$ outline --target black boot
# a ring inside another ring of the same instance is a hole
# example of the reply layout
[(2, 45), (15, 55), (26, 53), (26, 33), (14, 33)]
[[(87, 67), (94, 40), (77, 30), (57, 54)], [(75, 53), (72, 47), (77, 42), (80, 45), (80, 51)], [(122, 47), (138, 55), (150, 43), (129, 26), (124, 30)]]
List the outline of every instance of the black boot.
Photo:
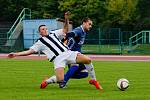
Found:
[(59, 84), (59, 88), (66, 88), (66, 81), (63, 80), (61, 81), (56, 82)]

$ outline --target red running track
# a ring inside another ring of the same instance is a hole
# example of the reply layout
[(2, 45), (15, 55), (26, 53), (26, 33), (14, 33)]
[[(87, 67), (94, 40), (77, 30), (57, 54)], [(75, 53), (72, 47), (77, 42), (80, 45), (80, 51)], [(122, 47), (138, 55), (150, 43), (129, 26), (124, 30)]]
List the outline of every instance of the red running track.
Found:
[[(146, 56), (134, 56), (120, 55), (88, 55), (92, 60), (103, 61), (145, 61), (150, 62), (150, 55)], [(12, 59), (47, 59), (45, 55), (39, 55), (41, 56), (34, 54), (32, 55), (26, 56), (22, 56), (14, 58)], [(7, 55), (9, 54), (0, 54), (0, 59), (7, 59), (8, 58)]]

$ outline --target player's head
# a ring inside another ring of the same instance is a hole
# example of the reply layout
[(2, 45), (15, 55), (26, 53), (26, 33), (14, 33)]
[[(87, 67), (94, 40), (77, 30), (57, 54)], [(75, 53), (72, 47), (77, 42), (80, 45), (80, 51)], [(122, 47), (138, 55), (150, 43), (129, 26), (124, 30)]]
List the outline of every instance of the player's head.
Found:
[(47, 36), (48, 34), (48, 30), (46, 26), (47, 25), (40, 25), (38, 29), (39, 32), (41, 36)]
[(83, 17), (82, 24), (83, 28), (85, 32), (89, 31), (92, 26), (92, 24), (93, 24), (91, 19), (87, 17), (85, 17), (84, 19)]

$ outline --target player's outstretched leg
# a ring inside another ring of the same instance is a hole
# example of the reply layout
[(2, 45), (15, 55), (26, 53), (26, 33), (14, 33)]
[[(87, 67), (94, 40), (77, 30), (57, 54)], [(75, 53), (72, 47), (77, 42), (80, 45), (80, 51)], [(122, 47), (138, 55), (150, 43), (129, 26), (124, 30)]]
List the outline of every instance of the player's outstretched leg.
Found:
[[(66, 87), (66, 85), (68, 81), (70, 78), (70, 76), (71, 78), (74, 73), (78, 68), (78, 66), (74, 66), (70, 68), (69, 69), (67, 72), (64, 76), (64, 82), (60, 81), (62, 82), (58, 82), (60, 88)], [(41, 84), (41, 88), (40, 86), (41, 89), (46, 88), (46, 87), (48, 84), (57, 83), (57, 79), (55, 75), (49, 78), (50, 79), (44, 80)]]
[(47, 79), (42, 82), (40, 88), (42, 89), (46, 88), (48, 84), (57, 83), (57, 80), (55, 75)]
[(91, 80), (93, 79), (89, 80), (89, 84), (93, 85), (97, 88), (95, 89), (103, 90), (103, 89), (97, 80)]
[(77, 63), (84, 63), (86, 68), (88, 72), (90, 77), (92, 78), (90, 79), (95, 81), (94, 82), (90, 82), (98, 89), (102, 89), (102, 88), (96, 79), (96, 77), (93, 65), (90, 58), (89, 57), (82, 54), (77, 54), (77, 60), (76, 58)]
[(88, 64), (85, 64), (85, 66), (89, 73), (89, 75), (91, 78), (91, 80), (89, 80), (89, 83), (95, 86), (96, 88), (97, 89), (102, 90), (103, 88), (102, 87), (96, 79), (96, 77), (93, 65), (92, 63)]

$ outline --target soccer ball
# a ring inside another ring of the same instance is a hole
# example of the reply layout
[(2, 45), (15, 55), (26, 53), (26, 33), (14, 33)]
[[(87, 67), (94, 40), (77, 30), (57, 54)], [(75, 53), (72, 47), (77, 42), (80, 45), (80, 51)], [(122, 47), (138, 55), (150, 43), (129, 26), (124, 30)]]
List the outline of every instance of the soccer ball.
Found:
[(126, 90), (129, 86), (129, 81), (127, 79), (123, 78), (122, 78), (118, 80), (117, 83), (117, 87), (122, 91)]

